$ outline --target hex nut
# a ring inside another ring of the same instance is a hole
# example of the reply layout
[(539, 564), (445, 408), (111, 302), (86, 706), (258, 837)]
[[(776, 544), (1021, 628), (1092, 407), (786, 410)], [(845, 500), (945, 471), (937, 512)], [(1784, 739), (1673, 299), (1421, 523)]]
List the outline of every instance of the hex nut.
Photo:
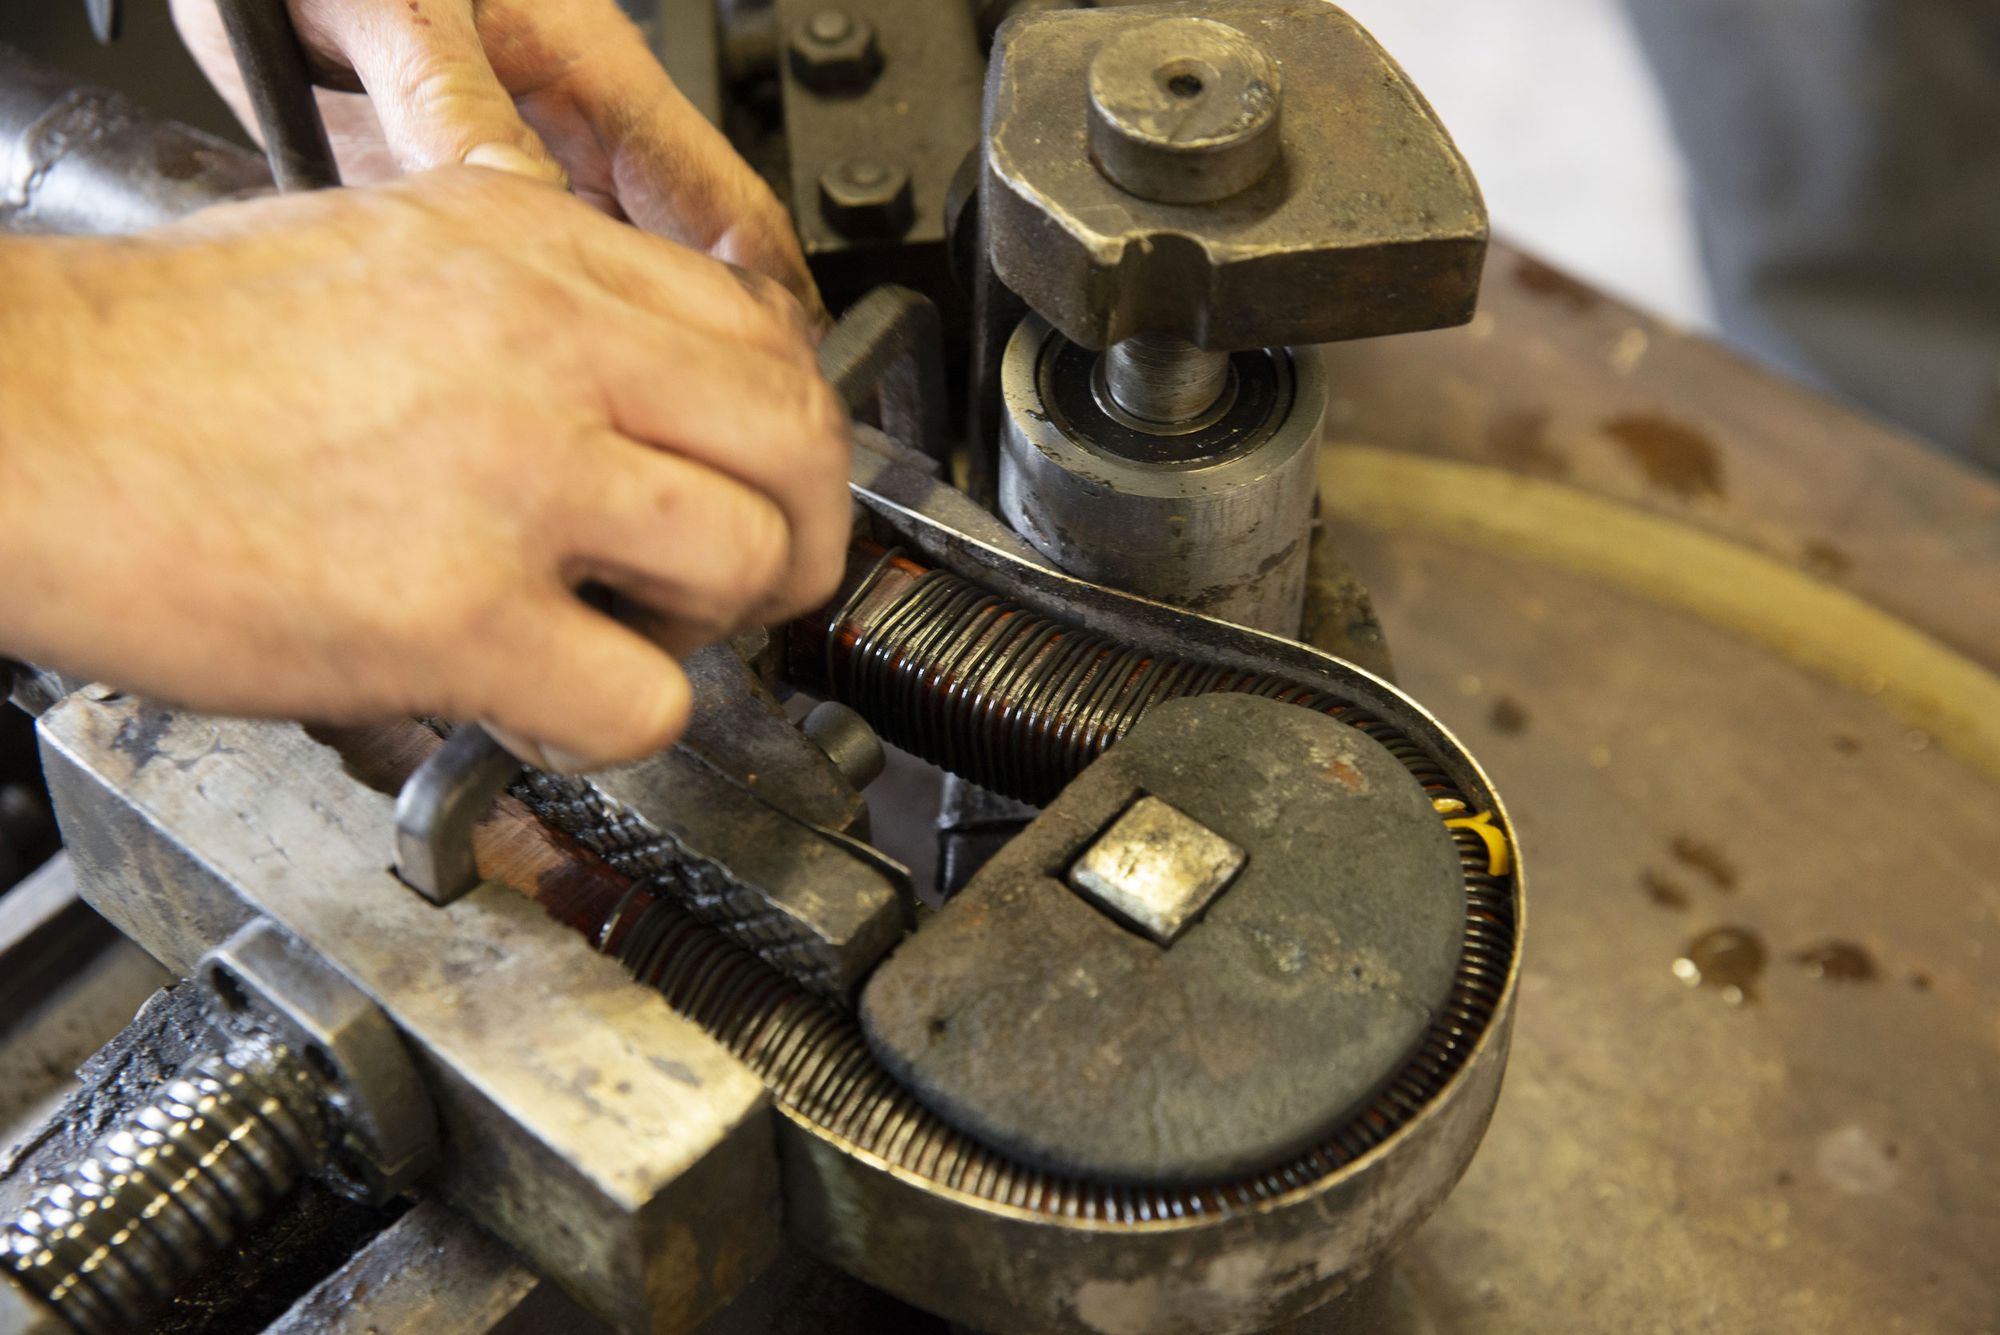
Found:
[(865, 157), (846, 158), (827, 167), (819, 178), (820, 203), (826, 220), (845, 235), (856, 239), (896, 237), (907, 231), (914, 219), (913, 189), (909, 173), (900, 166)]
[(792, 32), (788, 46), (788, 62), (793, 75), (808, 88), (820, 93), (853, 93), (867, 90), (881, 71), (883, 59), (873, 24), (834, 7), (817, 11)]
[(289, 1046), (325, 1086), (341, 1138), (335, 1164), (347, 1180), (335, 1183), (357, 1197), (381, 1202), (398, 1194), (432, 1163), (436, 1148), (435, 1115), (427, 1092), (399, 1033), (375, 1004), (329, 964), (266, 919), (258, 917), (203, 958), (198, 973), (217, 1001), (217, 1027), (229, 1034), (263, 1033)]

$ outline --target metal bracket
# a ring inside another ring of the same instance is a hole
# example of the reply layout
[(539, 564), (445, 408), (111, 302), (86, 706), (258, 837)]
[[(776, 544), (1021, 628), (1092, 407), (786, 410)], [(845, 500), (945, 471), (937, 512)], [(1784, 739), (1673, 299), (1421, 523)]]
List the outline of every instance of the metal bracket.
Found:
[(865, 408), (871, 400), (877, 400), (883, 431), (901, 446), (945, 464), (950, 445), (942, 328), (939, 310), (928, 298), (908, 288), (887, 284), (876, 287), (853, 304), (820, 343), (819, 368), (852, 414)]
[(482, 727), (467, 724), (459, 729), (404, 782), (395, 806), (397, 876), (429, 901), (440, 906), (455, 902), (480, 884), (472, 837), (473, 828), (524, 766)]

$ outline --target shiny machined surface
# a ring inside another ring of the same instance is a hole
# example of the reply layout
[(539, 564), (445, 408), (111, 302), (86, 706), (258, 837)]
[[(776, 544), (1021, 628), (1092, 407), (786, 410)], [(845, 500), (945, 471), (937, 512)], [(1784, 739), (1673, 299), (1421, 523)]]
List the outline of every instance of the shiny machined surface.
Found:
[(1211, 436), (1168, 439), (1214, 441), (1182, 448), (1215, 452), (1166, 462), (1136, 457), (1091, 438), (1117, 429), (1062, 410), (1062, 403), (1090, 396), (1091, 357), (1068, 355), (1073, 348), (1045, 323), (1031, 317), (1011, 339), (1001, 373), (1004, 409), (999, 508), (1006, 520), (1052, 562), (1072, 574), (1225, 619), (1287, 634), (1297, 631), (1303, 604), (1314, 494), (1313, 469), (1327, 389), (1315, 349), (1297, 349), (1239, 354), (1267, 360), (1274, 378), (1258, 403), (1239, 391), (1240, 414), (1218, 423)]
[(1228, 354), (1204, 350), (1182, 340), (1164, 336), (1134, 335), (1106, 349), (1099, 371), (1108, 411), (1128, 415), (1154, 430), (1195, 422), (1213, 409), (1229, 387), (1231, 366)]
[(75, 86), (72, 79), (0, 45), (0, 232), (122, 233), (167, 222), (223, 197), (270, 189), (269, 169), (255, 156), (200, 131), (153, 119), (127, 98), (102, 89)]
[(1070, 866), (1066, 878), (1071, 888), (1120, 922), (1136, 927), (1157, 945), (1167, 946), (1214, 901), (1243, 867), (1245, 850), (1155, 795), (1143, 795), (1106, 827)]

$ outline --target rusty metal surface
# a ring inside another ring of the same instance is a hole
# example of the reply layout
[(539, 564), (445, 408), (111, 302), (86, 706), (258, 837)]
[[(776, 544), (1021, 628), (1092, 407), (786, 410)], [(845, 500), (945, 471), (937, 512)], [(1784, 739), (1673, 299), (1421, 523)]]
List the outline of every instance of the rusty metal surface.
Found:
[[(1407, 685), (1483, 758), (1506, 793), (1535, 876), (1534, 914), (1507, 1086), (1481, 1155), (1402, 1260), (1421, 1328), (1439, 1331), (1981, 1331), (2000, 1316), (2000, 986), (2000, 779), (1892, 711), (1898, 681), (1841, 682), (1784, 644), (1704, 619), (1696, 596), (1666, 606), (1630, 578), (1607, 584), (1580, 561), (1562, 569), (1415, 522), (1371, 526), (1330, 499), (1338, 542), (1372, 590)], [(1496, 247), (1483, 315), (1466, 331), (1332, 350), (1337, 440), (1554, 482), (1595, 503), (1675, 521), (1809, 583), (1843, 588), (1991, 670), (2000, 667), (2000, 486), (1698, 341), (1640, 317), (1521, 254)]]

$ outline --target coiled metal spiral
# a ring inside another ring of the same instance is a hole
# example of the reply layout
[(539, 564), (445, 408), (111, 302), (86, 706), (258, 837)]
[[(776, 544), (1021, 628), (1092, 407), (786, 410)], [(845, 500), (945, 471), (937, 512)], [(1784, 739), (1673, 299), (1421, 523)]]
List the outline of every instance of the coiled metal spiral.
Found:
[(0, 1240), (7, 1263), (19, 1279), (81, 1332), (99, 1335), (142, 1328), (192, 1274), (217, 1255), (325, 1160), (329, 1148), (323, 1096), (289, 1048), (261, 1039), (248, 1039), (195, 1059), (158, 1089), (58, 1179), (42, 1187)]
[(917, 1101), (873, 1056), (852, 1016), (809, 995), (675, 906), (635, 892), (606, 925), (605, 940), (637, 979), (658, 989), (677, 1012), (693, 1020), (759, 1074), (780, 1104), (794, 1116), (902, 1170), (1000, 1204), (1066, 1218), (1126, 1223), (1228, 1216), (1327, 1176), (1379, 1144), (1423, 1108), (1463, 1064), (1499, 1005), (1513, 954), (1513, 911), (1505, 878), (1490, 873), (1487, 847), (1475, 834), (1452, 832), (1466, 875), (1466, 934), (1452, 994), (1401, 1071), (1371, 1103), (1311, 1151), (1261, 1173), (1193, 1188), (1163, 1188), (1088, 1181), (1026, 1165), (959, 1132)]
[(894, 744), (988, 790), (1043, 806), (1155, 705), (1169, 699), (1215, 693), (1256, 695), (1329, 714), (1384, 744), (1434, 796), (1451, 787), (1441, 765), (1405, 735), (1346, 701), (1274, 675), (1151, 653), (1053, 621), (946, 571), (924, 571), (838, 653), (842, 627), (830, 630), (826, 685), (834, 697), (855, 708)]
[[(1517, 942), (1512, 881), (1477, 830), (1453, 828), (1465, 886), (1465, 934), (1452, 991), (1413, 1054), (1378, 1096), (1310, 1151), (1258, 1174), (1191, 1188), (1165, 1188), (1090, 1181), (1031, 1167), (962, 1134), (920, 1103), (875, 1059), (851, 1015), (808, 994), (704, 926), (678, 905), (641, 887), (629, 892), (598, 933), (601, 945), (756, 1071), (789, 1114), (896, 1168), (993, 1202), (1058, 1217), (1120, 1223), (1227, 1217), (1328, 1176), (1382, 1142), (1422, 1110), (1464, 1065), (1502, 1002)], [(1327, 693), (1265, 674), (1143, 654), (1023, 609), (950, 574), (928, 571), (860, 629), (843, 621), (867, 591), (866, 584), (826, 629), (826, 687), (891, 739), (969, 780), (1025, 800), (1045, 801), (1161, 700), (1209, 692), (1242, 691), (1328, 713), (1376, 739), (1407, 768), (1443, 811), (1464, 810), (1467, 800), (1437, 759), (1398, 729)]]

